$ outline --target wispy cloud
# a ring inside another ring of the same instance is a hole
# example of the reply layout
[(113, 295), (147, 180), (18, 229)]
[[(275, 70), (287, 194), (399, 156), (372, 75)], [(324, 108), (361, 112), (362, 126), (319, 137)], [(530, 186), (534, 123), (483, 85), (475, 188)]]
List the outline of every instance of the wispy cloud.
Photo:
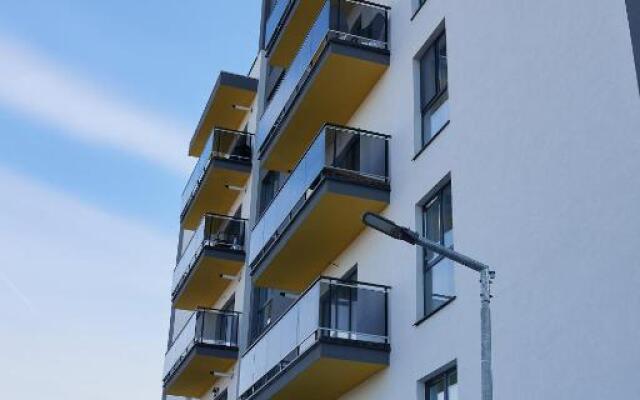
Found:
[(23, 400), (45, 397), (54, 400), (96, 399), (107, 400), (122, 397), (147, 399), (160, 397), (162, 361), (168, 325), (170, 272), (175, 250), (174, 239), (128, 219), (105, 212), (44, 184), (0, 168), (0, 241), (2, 252), (0, 267), (0, 335), (0, 384), (4, 398)]
[(6, 286), (9, 290), (11, 292), (24, 304), (27, 309), (31, 314), (35, 314), (35, 309), (29, 298), (14, 284), (12, 280), (10, 280), (0, 269), (0, 279)]
[(54, 125), (70, 136), (88, 143), (109, 146), (146, 159), (181, 175), (190, 169), (190, 163), (185, 155), (189, 128), (166, 117), (149, 111), (140, 106), (113, 94), (86, 79), (81, 78), (76, 72), (51, 60), (20, 42), (0, 34), (0, 104), (26, 116)]

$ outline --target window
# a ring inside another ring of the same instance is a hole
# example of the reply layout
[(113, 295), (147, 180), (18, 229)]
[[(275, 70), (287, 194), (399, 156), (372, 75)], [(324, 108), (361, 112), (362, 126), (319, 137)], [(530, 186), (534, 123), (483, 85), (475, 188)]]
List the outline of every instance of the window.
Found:
[[(360, 140), (360, 135), (352, 135), (345, 144), (340, 143), (343, 147), (339, 150), (335, 149), (336, 153), (334, 165), (336, 167), (353, 171), (360, 171), (360, 147), (361, 149)], [(337, 142), (338, 138), (336, 137), (335, 141)], [(338, 143), (334, 143), (337, 147)]]
[[(455, 298), (454, 283), (454, 266), (451, 261), (429, 250), (424, 249), (423, 253), (424, 275), (424, 315), (428, 316)], [(430, 198), (425, 205), (422, 212), (423, 218), (423, 234), (426, 238), (453, 249), (453, 233), (451, 187), (450, 183), (447, 184)]]
[(293, 293), (267, 288), (254, 287), (252, 295), (250, 342), (252, 342), (256, 339), (275, 321), (286, 311), (293, 302), (297, 299), (298, 295)]
[(260, 216), (266, 209), (272, 200), (275, 196), (278, 190), (279, 180), (279, 176), (278, 172), (272, 171), (268, 171), (262, 180), (260, 190), (259, 212)]
[(419, 59), (420, 69), (420, 96), (421, 118), (421, 143), (422, 147), (428, 144), (432, 138), (440, 132), (445, 127), (449, 120), (448, 95), (448, 81), (447, 60), (446, 37), (444, 32), (435, 39), (424, 52)]
[(425, 395), (426, 400), (458, 400), (458, 388), (457, 371), (453, 369), (437, 376), (427, 382), (425, 387), (426, 397)]
[(256, 287), (255, 286), (253, 294), (253, 304), (252, 311), (253, 315), (252, 328), (252, 333), (251, 335), (252, 341), (258, 337), (271, 322), (272, 316), (272, 308), (271, 310), (272, 297), (270, 296), (269, 289)]

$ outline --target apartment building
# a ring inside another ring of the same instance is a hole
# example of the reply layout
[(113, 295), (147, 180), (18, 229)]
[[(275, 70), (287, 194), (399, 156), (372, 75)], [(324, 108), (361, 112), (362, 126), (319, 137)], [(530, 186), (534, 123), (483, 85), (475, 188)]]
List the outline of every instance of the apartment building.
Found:
[(494, 378), (496, 399), (639, 399), (640, 266), (637, 257), (640, 241), (640, 71), (640, 3), (634, 0), (557, 0), (480, 2), (467, 0), (263, 0), (259, 55), (247, 75), (221, 72), (190, 143), (189, 155), (199, 159), (185, 187), (173, 284), (171, 320), (163, 383), (166, 398), (265, 400), (480, 399), (480, 340), (479, 287), (477, 274), (439, 256), (364, 228), (361, 214), (371, 210), (419, 232), (427, 238), (487, 263), (497, 271), (493, 304)]

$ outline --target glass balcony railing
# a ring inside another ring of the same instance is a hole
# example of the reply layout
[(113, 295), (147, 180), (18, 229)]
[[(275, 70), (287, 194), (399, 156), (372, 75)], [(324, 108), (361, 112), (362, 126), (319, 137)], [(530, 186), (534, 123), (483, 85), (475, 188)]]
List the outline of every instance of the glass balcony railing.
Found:
[[(367, 47), (387, 49), (388, 23), (388, 8), (368, 2), (351, 0), (326, 0), (314, 23), (276, 91), (261, 118), (256, 136), (256, 145), (261, 148), (273, 130), (277, 128), (280, 119), (288, 104), (293, 101), (295, 92), (303, 85), (311, 70), (311, 66), (328, 40), (337, 40)], [(289, 3), (285, 0), (281, 0), (274, 6), (278, 9), (280, 3)]]
[(269, 48), (275, 38), (274, 34), (282, 22), (283, 17), (289, 5), (293, 0), (276, 0), (272, 8), (268, 18), (265, 24), (265, 34), (264, 39), (266, 44), (265, 48)]
[(245, 230), (246, 220), (238, 218), (218, 215), (216, 214), (208, 214), (203, 217), (199, 226), (193, 233), (191, 237), (182, 248), (173, 275), (173, 280), (172, 291), (174, 295), (183, 284), (196, 262), (202, 251), (206, 247), (237, 251), (244, 250)]
[(199, 309), (193, 313), (184, 326), (173, 338), (165, 355), (164, 374), (165, 381), (175, 372), (194, 346), (199, 344), (223, 346), (237, 349), (238, 343), (237, 344), (239, 313), (235, 312), (210, 309)]
[(295, 303), (257, 339), (244, 355), (240, 377), (240, 387), (241, 399), (246, 399), (279, 374), (284, 368), (301, 355), (315, 343), (324, 339), (342, 341), (364, 342), (373, 345), (389, 345), (387, 307), (389, 288), (385, 286), (321, 277), (297, 299)]
[(251, 263), (264, 253), (268, 244), (273, 242), (286, 222), (292, 219), (310, 195), (324, 172), (331, 170), (344, 176), (348, 176), (364, 182), (388, 182), (388, 136), (372, 132), (325, 124), (291, 174), (261, 216), (252, 231), (249, 261)]
[(206, 143), (201, 155), (198, 160), (182, 192), (182, 202), (183, 212), (199, 188), (211, 161), (216, 158), (246, 162), (251, 162), (252, 152), (252, 139), (253, 135), (245, 132), (236, 131), (218, 128), (214, 128)]

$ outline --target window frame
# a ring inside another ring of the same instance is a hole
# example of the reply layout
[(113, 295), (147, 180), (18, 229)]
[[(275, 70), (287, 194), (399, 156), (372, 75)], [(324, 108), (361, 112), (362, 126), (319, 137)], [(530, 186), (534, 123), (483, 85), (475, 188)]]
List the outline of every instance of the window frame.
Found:
[(436, 384), (443, 380), (444, 380), (445, 389), (444, 394), (444, 400), (451, 400), (449, 397), (449, 389), (452, 385), (450, 380), (451, 376), (455, 374), (456, 378), (455, 382), (456, 386), (459, 382), (457, 366), (452, 366), (454, 367), (444, 369), (443, 371), (439, 371), (431, 376), (425, 380), (424, 385), (424, 400), (430, 400), (429, 395), (429, 389)]
[[(445, 50), (447, 51), (447, 44), (446, 29), (435, 35), (431, 42), (424, 51), (419, 58), (420, 70), (420, 111), (421, 117), (420, 136), (421, 146), (425, 147), (447, 126), (448, 122), (443, 125), (437, 132), (431, 133), (430, 137), (425, 140), (424, 134), (425, 124), (424, 120), (426, 114), (435, 111), (448, 100), (448, 89), (449, 85), (448, 74), (448, 66), (446, 70), (447, 74), (445, 85), (441, 86), (440, 74), (443, 67), (439, 54), (440, 45), (444, 40)], [(422, 73), (423, 69), (422, 64), (425, 57), (432, 49), (434, 52), (434, 70), (433, 74), (429, 74), (429, 79), (434, 79), (435, 93), (424, 105), (422, 97), (423, 93), (422, 88), (425, 77)]]
[[(427, 272), (440, 263), (445, 257), (438, 255), (431, 260), (426, 260), (426, 250), (416, 245), (417, 261), (417, 266), (416, 273), (420, 276), (417, 280), (417, 303), (416, 316), (417, 320), (413, 326), (418, 326), (435, 314), (453, 302), (457, 297), (455, 293), (455, 273), (453, 277), (452, 276), (454, 293), (450, 298), (437, 307), (433, 308), (427, 312), (427, 282), (426, 280)], [(439, 201), (439, 229), (440, 231), (438, 243), (444, 245), (445, 232), (443, 228), (444, 224), (444, 220), (443, 216), (444, 210), (444, 198), (443, 194), (448, 189), (452, 199), (453, 196), (451, 177), (449, 173), (437, 183), (416, 205), (416, 218), (420, 233), (426, 237), (426, 211), (435, 201)], [(451, 215), (451, 228), (453, 232), (453, 202), (451, 198), (451, 205), (450, 209)], [(451, 243), (448, 247), (452, 250), (454, 247), (453, 238)]]
[[(414, 58), (414, 71), (415, 109), (416, 115), (414, 129), (415, 134), (414, 145), (414, 155), (412, 160), (416, 160), (435, 139), (447, 128), (450, 123), (449, 115), (447, 115), (447, 119), (435, 132), (431, 132), (429, 137), (425, 139), (425, 119), (427, 114), (437, 111), (440, 107), (450, 100), (449, 95), (449, 79), (447, 35), (445, 23), (443, 20), (416, 54)], [(423, 100), (423, 86), (425, 81), (423, 73), (423, 62), (431, 50), (434, 54), (434, 70), (433, 74), (429, 74), (433, 81), (435, 92), (431, 99), (425, 102)], [(440, 74), (443, 68), (443, 64), (438, 54), (438, 50), (443, 43), (447, 56), (446, 79), (443, 86), (440, 78)]]
[(414, 8), (411, 18), (410, 16), (410, 21), (413, 21), (417, 16), (422, 9), (430, 0), (413, 0), (413, 10)]

